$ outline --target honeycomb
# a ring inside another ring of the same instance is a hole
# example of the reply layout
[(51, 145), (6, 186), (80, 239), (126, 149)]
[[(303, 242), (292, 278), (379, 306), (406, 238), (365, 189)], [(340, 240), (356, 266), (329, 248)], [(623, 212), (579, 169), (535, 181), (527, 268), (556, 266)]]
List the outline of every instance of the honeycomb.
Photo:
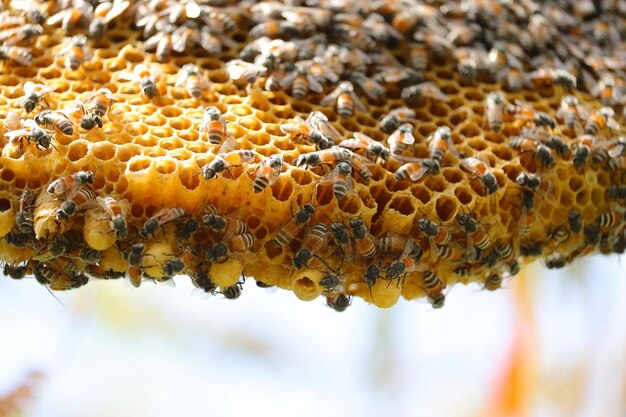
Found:
[(241, 294), (244, 277), (254, 278), (258, 285), (290, 289), (303, 301), (325, 296), (330, 307), (342, 312), (356, 295), (380, 307), (392, 307), (399, 299), (427, 298), (436, 309), (444, 304), (446, 291), (458, 283), (478, 282), (491, 291), (535, 258), (551, 267), (561, 267), (589, 253), (622, 253), (626, 247), (626, 135), (623, 121), (625, 10), (623, 2), (583, 3), (562, 9), (559, 2), (529, 2), (522, 6), (494, 2), (373, 2), (366, 7), (349, 1), (290, 3), (130, 1), (96, 2), (38, 2), (31, 10), (10, 1), (1, 13), (0, 54), (4, 61), (0, 77), (1, 156), (0, 168), (0, 255), (6, 275), (19, 279), (31, 275), (54, 291), (78, 288), (93, 279), (127, 278), (138, 288), (144, 280), (167, 281), (186, 274), (199, 289), (233, 299)]

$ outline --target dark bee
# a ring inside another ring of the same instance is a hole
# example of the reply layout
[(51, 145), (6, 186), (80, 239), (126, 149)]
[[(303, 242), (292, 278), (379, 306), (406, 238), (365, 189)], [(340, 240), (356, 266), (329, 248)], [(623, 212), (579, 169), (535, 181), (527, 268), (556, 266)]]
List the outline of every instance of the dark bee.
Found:
[(173, 221), (186, 214), (186, 210), (183, 208), (163, 208), (158, 211), (144, 223), (143, 227), (139, 231), (140, 236), (144, 239), (146, 239), (150, 236), (154, 236), (158, 228), (172, 221)]
[(109, 112), (116, 99), (109, 89), (103, 88), (92, 94), (85, 100), (80, 105), (83, 115), (80, 122), (81, 129), (90, 130), (97, 126), (101, 129), (104, 124), (102, 117)]
[(256, 171), (253, 187), (253, 191), (256, 193), (262, 192), (268, 185), (275, 183), (282, 169), (284, 162), (282, 156), (278, 154), (273, 154), (264, 160), (259, 166)]
[(294, 240), (302, 228), (308, 223), (315, 212), (315, 208), (311, 204), (307, 203), (299, 209), (293, 217), (285, 224), (281, 228), (278, 232), (274, 241), (275, 245), (279, 246), (283, 246)]
[(74, 131), (73, 125), (69, 119), (65, 114), (58, 111), (48, 110), (44, 110), (34, 118), (36, 123), (41, 126), (46, 126), (55, 127), (65, 134), (69, 136), (73, 135)]
[(221, 292), (227, 300), (228, 299), (233, 300), (238, 298), (241, 296), (243, 289), (242, 282), (238, 282), (234, 285), (229, 287), (221, 288)]
[(56, 217), (59, 222), (66, 222), (73, 217), (82, 209), (86, 208), (87, 204), (95, 199), (95, 193), (91, 188), (85, 187), (80, 187), (69, 193), (65, 200), (56, 212)]
[(293, 265), (296, 269), (300, 269), (308, 264), (312, 257), (323, 248), (327, 241), (327, 228), (323, 223), (319, 223), (311, 228), (304, 238), (301, 247), (292, 260)]
[(338, 312), (342, 312), (346, 310), (350, 306), (352, 301), (352, 297), (350, 295), (346, 295), (342, 293), (337, 294), (331, 293), (326, 296), (327, 301), (327, 305), (332, 308)]
[(178, 228), (176, 232), (176, 236), (181, 239), (188, 239), (195, 233), (199, 230), (200, 225), (198, 221), (192, 218), (186, 221)]
[(342, 282), (341, 278), (337, 275), (333, 273), (326, 273), (319, 283), (324, 289), (324, 291), (328, 293), (332, 292), (339, 291), (341, 286)]
[(46, 99), (46, 95), (54, 91), (56, 89), (53, 87), (49, 87), (41, 84), (37, 84), (30, 81), (27, 81), (24, 86), (24, 90), (25, 98), (21, 105), (24, 110), (28, 113), (32, 112), (38, 104), (42, 101), (49, 107), (50, 106)]
[(18, 205), (18, 209), (15, 214), (16, 225), (21, 232), (26, 233), (34, 233), (34, 225), (31, 210), (35, 202), (35, 197), (28, 188), (25, 188), (19, 200)]
[(3, 269), (3, 274), (12, 278), (13, 279), (21, 279), (25, 277), (28, 271), (28, 263), (22, 264), (12, 265), (14, 264), (5, 263)]

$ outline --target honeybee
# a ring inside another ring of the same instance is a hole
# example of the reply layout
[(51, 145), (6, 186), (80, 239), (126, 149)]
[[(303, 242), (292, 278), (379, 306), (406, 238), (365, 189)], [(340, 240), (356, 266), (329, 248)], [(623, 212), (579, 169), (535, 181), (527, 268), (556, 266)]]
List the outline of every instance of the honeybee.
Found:
[[(381, 119), (380, 124), (381, 129), (386, 133), (391, 133), (395, 131), (399, 127), (401, 123), (415, 118), (415, 112), (407, 107), (400, 107), (392, 110)], [(411, 131), (412, 133), (412, 126)]]
[(440, 126), (426, 139), (429, 144), (429, 149), (431, 160), (435, 161), (438, 165), (442, 161), (449, 149), (454, 154), (458, 156), (458, 152), (456, 149), (452, 140), (452, 134), (451, 129), (447, 126)]
[(56, 150), (56, 148), (52, 143), (53, 137), (51, 133), (39, 127), (33, 119), (29, 119), (21, 122), (23, 129), (6, 132), (4, 136), (8, 137), (11, 141), (20, 141), (25, 138), (30, 143), (31, 141), (36, 143), (36, 149), (44, 149), (48, 150), (51, 146)]
[(599, 98), (602, 104), (606, 106), (623, 105), (626, 101), (626, 97), (624, 94), (622, 89), (617, 86), (613, 77), (609, 75), (604, 75), (591, 90), (590, 93), (595, 97)]
[(267, 186), (276, 182), (280, 173), (281, 173), (284, 162), (282, 156), (279, 154), (274, 154), (265, 159), (264, 159), (256, 170), (255, 175), (255, 179), (253, 185), (253, 191), (256, 193), (262, 192)]
[(477, 158), (469, 157), (461, 159), (460, 164), (461, 168), (472, 175), (478, 178), (483, 184), (488, 195), (489, 194), (494, 194), (499, 188), (499, 184), (489, 165), (488, 161), (479, 159)]
[(555, 161), (550, 148), (547, 146), (531, 138), (520, 136), (515, 136), (510, 139), (509, 143), (511, 147), (521, 152), (532, 152), (535, 159), (537, 159), (544, 167), (550, 167), (554, 165)]
[(19, 230), (23, 233), (34, 233), (34, 228), (33, 219), (31, 210), (34, 205), (35, 201), (35, 196), (28, 188), (24, 188), (24, 189), (18, 203), (18, 209), (15, 214), (15, 218), (16, 224)]
[(99, 4), (95, 7), (92, 19), (89, 25), (88, 31), (90, 38), (97, 40), (101, 39), (104, 35), (108, 24), (114, 19), (121, 15), (130, 5), (130, 1), (126, 0), (114, 0), (112, 1), (106, 1)]
[(489, 291), (494, 291), (500, 288), (502, 284), (503, 280), (502, 276), (496, 272), (491, 272), (485, 281), (484, 285), (484, 289), (488, 290)]
[(54, 291), (61, 291), (75, 289), (87, 284), (89, 279), (85, 274), (71, 271), (66, 272), (51, 265), (49, 266), (43, 263), (39, 263), (39, 274), (47, 280), (49, 288)]
[(462, 213), (456, 216), (457, 221), (467, 235), (467, 252), (469, 260), (474, 260), (477, 258), (475, 249), (486, 250), (490, 245), (490, 239), (488, 234), (484, 231), (482, 227), (479, 227), (477, 222), (473, 219), (469, 213)]
[(408, 53), (408, 65), (413, 69), (419, 72), (424, 72), (428, 69), (429, 61), (429, 57), (428, 48), (422, 44), (410, 46)]
[(56, 212), (56, 219), (60, 222), (66, 222), (76, 215), (81, 210), (87, 207), (87, 206), (95, 197), (95, 192), (90, 188), (86, 186), (81, 186), (83, 187), (74, 188), (68, 193), (66, 198)]
[(352, 192), (353, 187), (351, 174), (352, 172), (352, 165), (348, 162), (344, 161), (340, 161), (332, 171), (327, 175), (326, 180), (332, 183), (334, 196), (338, 201), (346, 197), (347, 193)]
[(330, 148), (316, 152), (312, 152), (299, 155), (296, 161), (296, 166), (305, 166), (309, 167), (327, 165), (335, 165), (340, 162), (352, 162), (352, 152), (347, 149), (334, 146)]
[(21, 105), (27, 114), (34, 110), (37, 105), (42, 101), (50, 108), (50, 104), (46, 100), (45, 96), (56, 89), (53, 87), (46, 86), (42, 84), (38, 84), (28, 81), (24, 84), (24, 92), (25, 98)]
[(568, 129), (575, 131), (581, 130), (582, 126), (582, 119), (586, 116), (587, 112), (585, 110), (580, 104), (578, 99), (571, 95), (564, 95), (561, 100), (561, 104), (556, 114), (557, 117), (563, 120)]
[(619, 137), (613, 142), (612, 142), (611, 146), (608, 151), (608, 154), (610, 158), (617, 158), (625, 154), (626, 154), (626, 136), (621, 136)]
[(310, 203), (306, 203), (299, 209), (293, 217), (280, 228), (274, 240), (275, 246), (283, 246), (295, 239), (298, 234), (306, 224), (310, 221), (312, 216), (315, 212), (315, 208)]
[(415, 84), (423, 81), (423, 74), (399, 64), (396, 66), (384, 66), (378, 67), (378, 72), (374, 75), (373, 80), (379, 83), (393, 84), (397, 84), (401, 86), (406, 86)]
[(402, 254), (387, 267), (385, 274), (385, 279), (390, 280), (398, 278), (402, 275), (418, 271), (424, 271), (427, 267), (423, 264), (419, 262), (423, 255), (423, 251), (420, 245), (411, 239), (406, 239), (405, 246)]
[(449, 102), (450, 100), (436, 85), (434, 82), (428, 81), (406, 87), (402, 90), (401, 95), (402, 99), (408, 104), (413, 106), (422, 105), (424, 98), (445, 102)]
[(197, 288), (202, 290), (207, 293), (215, 294), (216, 292), (217, 286), (212, 280), (208, 272), (203, 270), (199, 270), (194, 273), (190, 274), (192, 281), (193, 285)]
[(358, 97), (354, 91), (354, 88), (351, 82), (347, 81), (342, 81), (335, 90), (321, 100), (320, 104), (324, 106), (328, 105), (332, 103), (336, 103), (337, 109), (337, 113), (343, 118), (350, 118), (354, 113), (355, 109), (361, 112), (366, 112), (367, 108), (363, 102)]
[(80, 171), (73, 174), (64, 176), (57, 179), (48, 185), (46, 191), (50, 194), (57, 196), (65, 194), (73, 190), (75, 190), (86, 185), (94, 183), (96, 179), (94, 171)]
[(209, 106), (204, 109), (204, 115), (199, 127), (199, 132), (203, 133), (207, 133), (209, 143), (217, 145), (225, 141), (227, 134), (226, 122), (219, 109), (213, 106)]
[(327, 293), (326, 296), (327, 305), (331, 308), (338, 312), (342, 312), (346, 310), (350, 306), (352, 301), (352, 297), (350, 295), (346, 295), (342, 293), (336, 293)]
[(28, 48), (3, 44), (0, 47), (0, 60), (4, 60), (8, 59), (22, 65), (31, 66), (33, 62), (33, 58)]
[[(297, 116), (294, 123), (281, 124), (281, 130), (285, 133), (290, 134), (295, 142), (307, 141), (315, 145), (318, 150), (331, 148), (335, 143), (333, 140), (329, 138), (319, 130), (313, 129), (309, 124)], [(328, 127), (334, 131), (340, 138), (339, 134), (332, 125), (328, 124)], [(310, 118), (313, 113), (311, 113)], [(324, 118), (326, 117), (322, 114)]]
[(588, 246), (595, 246), (599, 244), (601, 238), (600, 233), (601, 235), (601, 229), (599, 224), (594, 224), (587, 225), (584, 229), (585, 245)]
[(569, 89), (575, 88), (577, 84), (576, 76), (564, 69), (558, 68), (540, 68), (525, 75), (526, 84), (531, 83), (536, 88), (544, 88), (549, 87), (553, 84), (558, 84)]
[(49, 126), (54, 128), (55, 127), (65, 134), (69, 136), (73, 135), (74, 131), (73, 125), (67, 116), (63, 113), (59, 111), (45, 110), (33, 118), (38, 125), (47, 127)]
[(75, 71), (86, 61), (90, 60), (93, 56), (93, 51), (87, 46), (88, 40), (86, 36), (80, 34), (72, 37), (66, 44), (55, 56), (65, 56), (64, 63), (65, 67)]
[(323, 223), (319, 223), (311, 228), (305, 235), (300, 248), (292, 260), (293, 265), (296, 269), (300, 269), (308, 264), (312, 257), (314, 256), (323, 248), (327, 241), (328, 235), (328, 229)]
[(431, 270), (427, 270), (423, 272), (423, 278), (424, 288), (427, 294), (432, 307), (438, 309), (443, 307), (445, 302), (445, 296), (444, 291), (446, 287), (445, 283)]
[(63, 30), (65, 30), (68, 34), (82, 27), (87, 27), (90, 21), (93, 17), (93, 6), (87, 1), (80, 0), (73, 2), (65, 7), (63, 7), (61, 11), (48, 18), (46, 22), (49, 26), (55, 26), (60, 23)]
[(225, 287), (221, 289), (221, 293), (226, 299), (230, 299), (231, 300), (239, 298), (241, 296), (243, 288), (241, 283), (239, 281), (238, 283), (234, 285), (229, 287)]
[(327, 293), (338, 292), (343, 291), (343, 281), (345, 281), (345, 276), (340, 276), (334, 273), (328, 272), (324, 276), (320, 281), (319, 284), (324, 288), (324, 292)]
[(387, 141), (392, 157), (401, 162), (409, 161), (413, 158), (403, 156), (406, 150), (410, 148), (415, 143), (415, 139), (413, 135), (413, 126), (408, 123), (403, 123), (388, 137)]
[(144, 64), (139, 64), (134, 67), (133, 72), (122, 72), (118, 75), (120, 80), (129, 81), (133, 81), (138, 83), (142, 93), (149, 98), (153, 98), (158, 92), (157, 82), (162, 72), (162, 68), (153, 63), (150, 67)]
[(22, 26), (11, 28), (0, 31), (0, 41), (5, 45), (14, 45), (35, 39), (43, 34), (43, 29), (41, 25), (37, 24), (27, 24)]
[(341, 134), (335, 129), (328, 119), (323, 113), (318, 111), (313, 111), (315, 112), (311, 112), (307, 118), (306, 123), (313, 129), (320, 132), (326, 138), (327, 142), (333, 144), (337, 141), (340, 141), (342, 138)]
[(557, 126), (557, 122), (546, 113), (537, 111), (532, 107), (516, 99), (515, 105), (510, 105), (506, 107), (506, 111), (516, 119), (532, 122), (535, 127), (547, 127), (554, 130)]
[(607, 193), (609, 197), (613, 199), (617, 199), (621, 200), (626, 199), (626, 186), (620, 186), (613, 184), (607, 188)]
[(102, 118), (106, 113), (110, 113), (110, 110), (116, 99), (109, 89), (103, 88), (91, 94), (82, 102), (76, 102), (82, 111), (82, 116), (80, 120), (80, 127), (86, 130), (90, 130), (97, 126), (101, 129), (104, 124)]
[(14, 264), (5, 263), (3, 267), (3, 274), (14, 279), (21, 279), (25, 277), (28, 271), (29, 264), (28, 263), (13, 265)]
[(240, 166), (254, 159), (258, 159), (258, 154), (251, 150), (233, 150), (236, 142), (234, 136), (228, 136), (224, 142), (213, 160), (202, 168), (202, 174), (207, 181), (213, 178), (218, 174), (226, 170), (228, 171), (230, 167)]
[(284, 40), (298, 37), (304, 32), (298, 26), (298, 25), (291, 22), (280, 20), (271, 20), (256, 24), (249, 32), (249, 35), (253, 38), (268, 37), (273, 39), (280, 38)]
[(572, 162), (575, 169), (579, 170), (584, 167), (587, 163), (591, 154), (591, 151), (594, 145), (596, 140), (594, 136), (587, 134), (579, 136), (572, 158)]
[(226, 65), (226, 69), (229, 74), (231, 80), (236, 81), (241, 79), (242, 80), (249, 84), (253, 84), (258, 78), (263, 76), (267, 73), (268, 69), (267, 67), (255, 63), (251, 63), (241, 60), (231, 60)]
[(155, 49), (155, 53), (158, 61), (163, 62), (167, 60), (167, 58), (174, 52), (173, 38), (172, 34), (159, 31), (145, 41), (143, 46), (146, 51), (150, 51)]
[(498, 132), (502, 128), (504, 108), (504, 98), (501, 93), (495, 92), (490, 92), (487, 98), (485, 115), (486, 113), (486, 119), (492, 131)]
[(614, 110), (609, 107), (603, 107), (597, 111), (590, 114), (586, 122), (584, 129), (584, 135), (595, 135), (601, 130), (607, 127), (612, 130), (618, 131), (620, 127), (619, 123), (615, 120), (616, 115)]
[(359, 132), (354, 132), (354, 138), (341, 141), (338, 146), (352, 150), (353, 152), (359, 149), (365, 149), (365, 156), (375, 163), (379, 158), (383, 161), (387, 161), (390, 155), (390, 150), (381, 143), (372, 139), (368, 136)]
[(246, 223), (239, 219), (218, 215), (216, 211), (203, 216), (202, 221), (210, 230), (222, 233), (222, 239), (228, 241), (234, 236), (248, 233), (248, 227)]
[(129, 209), (129, 202), (125, 199), (118, 201), (108, 195), (107, 197), (96, 197), (96, 199), (100, 205), (109, 217), (111, 230), (115, 233), (117, 239), (122, 240), (126, 238), (128, 231), (126, 219)]
[(377, 100), (383, 98), (386, 93), (386, 89), (373, 79), (366, 76), (365, 73), (356, 71), (358, 72), (350, 72), (347, 77), (349, 81), (350, 81), (359, 88), (366, 96), (372, 100)]
[(173, 221), (187, 214), (185, 208), (168, 208), (166, 207), (159, 210), (145, 222), (143, 226), (139, 231), (140, 236), (144, 239), (148, 239), (149, 236), (155, 236), (157, 229), (163, 226), (168, 223)]
[(133, 245), (125, 251), (125, 258), (129, 265), (128, 274), (129, 279), (132, 285), (137, 288), (141, 285), (142, 277), (141, 275), (143, 263), (143, 259), (145, 255), (145, 247), (143, 243), (138, 243)]
[(346, 227), (343, 223), (339, 222), (331, 223), (330, 231), (334, 241), (337, 245), (341, 251), (342, 259), (352, 259), (355, 254), (354, 244), (353, 246), (350, 236)]
[(306, 67), (297, 65), (279, 81), (279, 87), (285, 90), (291, 87), (291, 91), (294, 98), (299, 99), (304, 99), (309, 91), (320, 94), (323, 90), (323, 87), (319, 80), (312, 74), (309, 71)]
[(525, 172), (521, 172), (516, 178), (516, 182), (523, 187), (527, 188), (528, 190), (541, 192), (545, 197), (553, 202), (556, 202), (556, 198), (553, 194), (554, 188), (554, 184), (550, 181), (540, 177), (535, 174)]
[(420, 160), (409, 162), (399, 167), (394, 176), (395, 179), (399, 181), (409, 179), (414, 182), (421, 180), (426, 174), (431, 175), (435, 175), (439, 172), (440, 166), (437, 161), (430, 159), (420, 159)]
[(423, 218), (418, 220), (418, 228), (428, 237), (430, 248), (430, 255), (433, 262), (435, 261), (439, 253), (438, 247), (443, 247), (448, 246), (452, 239), (452, 234), (443, 227), (437, 225), (425, 216)]
[(205, 253), (205, 261), (212, 263), (218, 263), (225, 262), (230, 254), (233, 252), (242, 252), (250, 248), (253, 244), (255, 240), (254, 236), (250, 233), (244, 233), (242, 234), (235, 235), (226, 242), (227, 243), (221, 242), (214, 245)]
[(356, 252), (365, 259), (371, 259), (376, 253), (377, 247), (375, 238), (369, 232), (365, 224), (361, 218), (357, 218), (350, 221), (350, 226), (355, 239)]
[(511, 92), (520, 91), (524, 86), (524, 76), (521, 70), (517, 68), (510, 68), (506, 67), (500, 72), (498, 76), (499, 81), (503, 82), (506, 86), (507, 91), (513, 91)]
[(204, 76), (200, 68), (193, 64), (185, 64), (181, 69), (177, 77), (175, 85), (176, 87), (180, 87), (184, 86), (186, 90), (192, 97), (199, 98), (203, 92), (210, 89), (210, 83)]
[(501, 259), (509, 267), (510, 275), (517, 275), (520, 269), (515, 252), (511, 243), (506, 243), (498, 244), (496, 247)]
[(70, 252), (73, 248), (73, 246), (69, 239), (67, 235), (60, 235), (53, 238), (51, 242), (47, 246), (48, 250), (53, 258), (63, 256)]

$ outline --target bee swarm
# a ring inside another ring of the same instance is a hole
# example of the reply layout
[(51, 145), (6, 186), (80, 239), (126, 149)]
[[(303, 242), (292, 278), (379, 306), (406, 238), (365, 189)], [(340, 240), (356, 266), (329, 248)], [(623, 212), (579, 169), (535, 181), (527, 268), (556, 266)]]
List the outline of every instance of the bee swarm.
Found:
[(0, 147), (0, 255), (6, 275), (19, 279), (30, 274), (54, 291), (78, 288), (92, 279), (129, 278), (136, 287), (144, 280), (168, 281), (175, 275), (188, 275), (197, 288), (232, 299), (241, 295), (241, 276), (256, 278), (258, 285), (291, 289), (303, 301), (325, 296), (330, 306), (342, 312), (356, 295), (383, 308), (395, 304), (401, 295), (407, 299), (426, 297), (435, 308), (444, 305), (446, 289), (457, 283), (479, 282), (490, 291), (538, 257), (549, 267), (560, 267), (590, 253), (623, 253), (626, 248), (626, 133), (623, 124), (626, 60), (624, 55), (626, 7), (623, 1), (579, 2), (564, 11), (554, 2), (400, 2), (375, 1), (359, 7), (349, 0), (320, 2), (319, 7), (217, 0), (181, 3), (168, 0), (95, 2), (70, 0), (36, 3), (27, 11), (6, 1), (0, 15), (0, 116), (2, 123)]

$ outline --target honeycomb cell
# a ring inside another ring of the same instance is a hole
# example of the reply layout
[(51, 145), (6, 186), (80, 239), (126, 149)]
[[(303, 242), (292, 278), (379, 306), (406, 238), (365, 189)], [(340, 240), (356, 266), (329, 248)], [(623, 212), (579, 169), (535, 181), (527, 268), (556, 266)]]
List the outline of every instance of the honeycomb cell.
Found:
[(438, 217), (440, 221), (445, 222), (451, 220), (456, 214), (458, 210), (458, 202), (454, 199), (445, 195), (440, 197), (436, 200), (435, 207), (436, 212)]
[(116, 150), (116, 146), (110, 143), (104, 142), (94, 144), (91, 148), (91, 150), (95, 158), (101, 161), (107, 161), (111, 159), (115, 156)]
[(413, 199), (405, 196), (400, 196), (392, 199), (389, 204), (388, 208), (396, 211), (403, 215), (408, 216), (414, 213), (416, 210)]
[(69, 148), (67, 153), (67, 157), (70, 161), (75, 162), (80, 160), (84, 158), (87, 154), (89, 150), (88, 143), (87, 141), (78, 140), (73, 142), (69, 146)]
[[(412, 189), (412, 195), (419, 200), (423, 204), (427, 204), (431, 199), (432, 193), (426, 187), (422, 186), (414, 186)], [(379, 201), (376, 197), (375, 200)]]
[(151, 166), (153, 159), (148, 157), (133, 157), (129, 162), (127, 170), (131, 172), (137, 172), (142, 171), (147, 169)]

